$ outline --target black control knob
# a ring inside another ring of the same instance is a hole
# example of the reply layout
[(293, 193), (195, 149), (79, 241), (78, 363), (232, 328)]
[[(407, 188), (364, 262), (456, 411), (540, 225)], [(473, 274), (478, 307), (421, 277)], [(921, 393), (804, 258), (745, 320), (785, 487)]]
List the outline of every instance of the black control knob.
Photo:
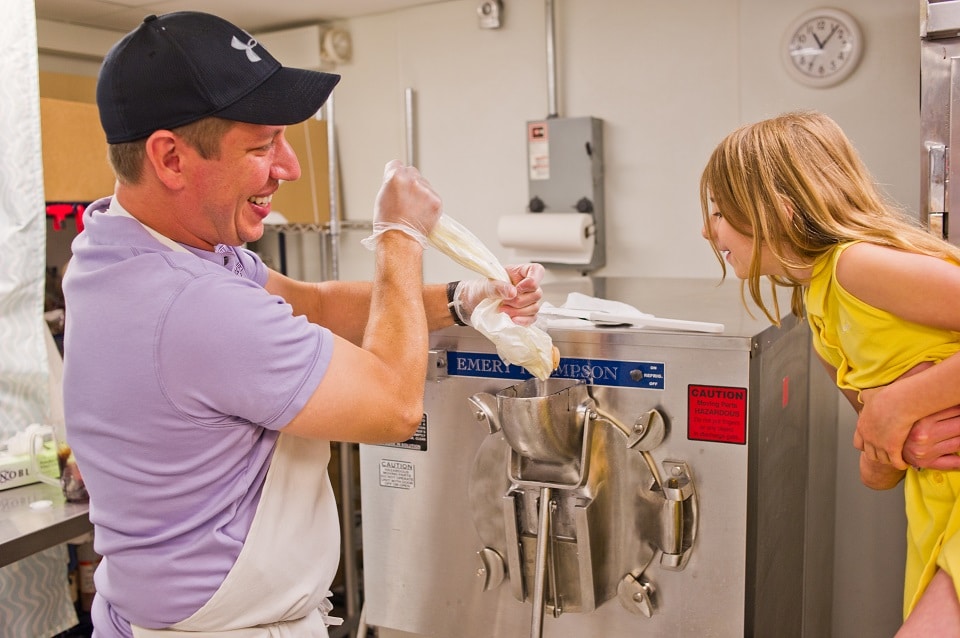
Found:
[(529, 203), (529, 208), (530, 212), (536, 213), (543, 212), (546, 207), (544, 202), (538, 196), (534, 196)]
[(593, 213), (593, 206), (592, 201), (585, 197), (582, 197), (576, 204), (575, 208), (578, 212), (585, 213)]

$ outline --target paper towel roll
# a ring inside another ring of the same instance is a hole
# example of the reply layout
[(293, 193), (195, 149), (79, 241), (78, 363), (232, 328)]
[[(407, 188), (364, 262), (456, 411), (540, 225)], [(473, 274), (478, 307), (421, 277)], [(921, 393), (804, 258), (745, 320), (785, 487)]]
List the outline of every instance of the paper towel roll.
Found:
[(499, 241), (505, 247), (514, 249), (518, 256), (530, 261), (539, 261), (569, 264), (588, 264), (591, 260), (595, 244), (593, 222), (593, 216), (588, 213), (533, 213), (503, 216), (499, 219), (497, 231)]

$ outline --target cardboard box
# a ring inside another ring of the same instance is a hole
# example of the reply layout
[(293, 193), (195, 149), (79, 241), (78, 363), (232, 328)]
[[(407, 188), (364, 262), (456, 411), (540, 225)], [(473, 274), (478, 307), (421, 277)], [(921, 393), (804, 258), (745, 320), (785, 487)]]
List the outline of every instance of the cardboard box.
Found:
[(272, 203), (272, 210), (279, 212), (292, 224), (306, 224), (322, 226), (330, 221), (330, 190), (327, 128), (327, 121), (310, 118), (305, 122), (287, 127), (285, 136), (298, 157), (302, 176), (294, 182), (284, 182), (274, 196)]
[[(12, 455), (0, 451), (0, 491), (39, 482), (38, 478), (32, 473), (29, 455)], [(38, 458), (41, 471), (47, 476), (56, 477), (60, 476), (58, 458), (52, 442), (45, 444), (44, 450), (38, 454)]]
[(40, 102), (42, 150), (45, 198), (46, 202), (77, 202), (86, 203), (113, 193), (115, 177), (107, 159), (107, 143), (99, 121), (98, 108), (93, 104), (41, 97)]

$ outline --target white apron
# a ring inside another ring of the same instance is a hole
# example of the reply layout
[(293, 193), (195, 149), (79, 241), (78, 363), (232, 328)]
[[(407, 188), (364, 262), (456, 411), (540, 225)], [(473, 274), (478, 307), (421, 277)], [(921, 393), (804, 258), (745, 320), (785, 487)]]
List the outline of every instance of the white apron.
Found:
[(206, 604), (190, 617), (166, 629), (156, 630), (133, 626), (134, 638), (173, 638), (179, 636), (195, 638), (327, 638), (326, 624), (339, 624), (340, 620), (324, 615), (332, 608), (327, 598), (340, 558), (340, 533), (335, 501), (327, 470), (330, 454), (329, 442), (305, 439), (281, 434), (278, 439), (257, 510), (247, 538), (235, 564), (218, 590)]
[[(342, 624), (342, 619), (326, 616), (332, 608), (328, 598), (340, 559), (340, 532), (335, 500), (328, 473), (330, 446), (328, 441), (312, 440), (281, 434), (278, 438), (257, 509), (250, 530), (235, 564), (211, 599), (190, 617), (166, 629), (149, 629), (132, 625), (134, 638), (175, 638), (179, 636), (194, 638), (328, 638), (327, 624)], [(185, 248), (143, 224), (150, 234), (174, 251), (187, 252)], [(114, 198), (106, 214), (134, 218)]]

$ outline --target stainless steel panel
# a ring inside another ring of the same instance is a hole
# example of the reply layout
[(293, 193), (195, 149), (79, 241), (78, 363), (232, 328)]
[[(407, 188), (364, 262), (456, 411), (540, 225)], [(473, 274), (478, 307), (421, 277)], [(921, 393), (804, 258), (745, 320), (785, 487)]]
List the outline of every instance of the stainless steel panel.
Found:
[[(663, 441), (650, 452), (657, 464), (680, 462), (687, 466), (696, 491), (699, 523), (687, 563), (678, 569), (660, 548), (637, 580), (628, 582), (638, 592), (653, 592), (631, 611), (616, 596), (587, 613), (546, 614), (543, 636), (828, 636), (830, 623), (833, 506), (832, 475), (836, 455), (821, 422), (811, 429), (811, 420), (824, 416), (811, 403), (809, 335), (806, 325), (787, 317), (782, 328), (771, 327), (742, 311), (738, 284), (698, 280), (594, 279), (597, 295), (624, 301), (656, 316), (725, 323), (727, 331), (719, 335), (619, 329), (551, 330), (564, 361), (662, 363), (662, 388), (646, 388), (593, 384), (591, 393), (598, 407), (628, 425), (654, 409), (664, 416)], [(503, 518), (474, 493), (504, 488), (507, 460), (474, 468), (479, 451), (500, 445), (468, 398), (479, 392), (495, 393), (518, 382), (510, 378), (438, 374), (426, 384), (424, 437), (402, 446), (360, 446), (366, 612), (369, 624), (420, 636), (476, 638), (530, 636), (532, 605), (518, 597), (510, 568), (502, 575), (495, 559), (482, 550), (503, 533)], [(733, 443), (690, 435), (692, 385), (747, 391), (745, 442)], [(453, 360), (456, 353), (495, 353), (491, 343), (469, 328), (451, 328), (432, 335), (431, 348)], [(816, 403), (836, 408), (836, 390)], [(490, 512), (476, 517), (475, 506)]]
[(955, 0), (945, 1), (932, 0), (923, 4), (924, 11), (921, 17), (921, 36), (928, 39), (948, 37), (954, 37), (960, 34), (960, 1)]
[[(953, 107), (960, 98), (960, 29), (944, 29), (937, 32), (938, 38), (929, 37), (921, 40), (920, 100), (921, 118), (921, 194), (920, 209), (921, 221), (936, 234), (957, 245), (960, 240), (960, 213), (951, 216), (953, 204), (960, 201), (960, 180), (950, 179), (951, 167), (960, 166), (960, 126), (956, 126), (958, 115)], [(930, 5), (932, 17), (934, 7), (943, 9), (941, 25), (947, 24), (948, 9), (956, 13), (960, 25), (960, 2), (942, 2)], [(952, 233), (951, 225), (957, 226)]]

